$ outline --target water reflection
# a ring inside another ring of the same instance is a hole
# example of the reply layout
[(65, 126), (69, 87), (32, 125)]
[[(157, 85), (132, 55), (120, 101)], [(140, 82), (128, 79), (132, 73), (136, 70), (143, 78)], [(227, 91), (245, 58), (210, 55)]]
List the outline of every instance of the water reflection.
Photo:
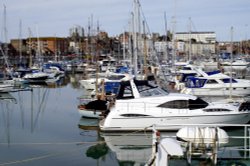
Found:
[[(100, 138), (97, 140), (100, 142), (104, 141), (106, 143), (99, 143), (88, 148), (86, 156), (94, 159), (98, 159), (112, 153), (114, 153), (119, 165), (144, 165), (149, 161), (152, 156), (152, 133), (148, 132), (142, 133), (133, 132), (127, 133), (124, 132), (120, 133), (102, 133), (99, 131), (97, 126), (98, 122), (96, 119), (92, 119), (82, 118), (79, 122), (79, 128), (90, 131), (92, 128), (88, 128), (88, 124), (92, 124), (90, 127), (95, 127), (94, 130)], [(250, 164), (249, 157), (250, 159), (249, 146), (250, 142), (249, 135), (250, 133), (245, 133), (244, 127), (236, 128), (225, 128), (226, 131), (230, 137), (229, 143), (218, 149), (218, 165), (242, 165), (242, 166)], [(212, 165), (212, 160), (208, 159), (205, 154), (204, 156), (193, 156), (192, 160), (192, 164), (197, 165)], [(183, 157), (171, 157), (169, 162), (171, 166), (188, 165), (187, 160), (184, 155)], [(176, 138), (176, 132), (161, 132), (161, 138)], [(183, 151), (185, 152), (186, 149), (183, 143)]]
[(112, 134), (103, 134), (101, 135), (104, 139), (110, 150), (116, 154), (116, 157), (121, 165), (144, 165), (150, 158), (152, 154), (152, 136), (151, 134), (143, 133), (139, 134), (135, 133), (136, 134), (128, 133), (116, 133)]
[[(25, 92), (22, 91), (4, 95), (0, 95), (0, 104), (0, 164), (7, 163), (14, 161), (27, 161), (19, 165), (33, 166), (46, 165), (110, 165), (114, 166), (123, 165), (133, 165), (146, 163), (151, 156), (152, 138), (151, 133), (126, 133), (104, 134), (99, 131), (97, 119), (91, 119), (81, 118), (77, 110), (78, 101), (77, 98), (85, 92), (84, 89), (81, 89), (78, 83), (79, 76), (70, 75), (66, 77), (61, 85), (55, 85), (54, 87), (40, 86), (33, 87), (33, 91)], [(222, 154), (225, 156), (233, 158), (234, 156), (243, 158), (249, 157), (249, 153), (238, 149), (244, 149), (245, 139), (233, 139), (232, 143), (237, 150), (231, 151), (225, 149)], [(184, 158), (179, 159), (171, 159), (171, 166), (187, 165)], [(32, 161), (28, 159), (35, 157), (39, 158)], [(236, 133), (240, 134), (243, 132), (237, 130)]]
[(17, 103), (16, 98), (11, 95), (12, 94), (5, 92), (7, 93), (0, 93), (0, 97), (1, 111), (0, 122), (2, 122), (0, 126), (3, 126), (2, 130), (4, 136), (5, 134), (6, 136), (6, 137), (2, 139), (6, 139), (8, 146), (10, 145), (10, 137), (11, 139), (10, 128), (11, 122), (10, 117), (12, 113), (12, 109), (11, 105)]
[(102, 157), (103, 157), (108, 154), (108, 150), (109, 150), (107, 145), (105, 144), (107, 143), (98, 143), (98, 144), (91, 146), (87, 149), (86, 154), (87, 157), (90, 157), (94, 159), (98, 159)]
[[(14, 140), (19, 141), (16, 137), (10, 135), (13, 133), (12, 135), (16, 135), (20, 134), (23, 138), (27, 130), (27, 126), (31, 134), (35, 132), (35, 130), (39, 130), (39, 126), (40, 127), (50, 120), (47, 119), (52, 119), (52, 117), (57, 117), (50, 112), (64, 109), (69, 107), (72, 108), (73, 102), (71, 101), (77, 99), (74, 97), (69, 100), (68, 98), (72, 93), (71, 87), (69, 92), (67, 92), (67, 97), (61, 89), (67, 89), (68, 81), (70, 81), (66, 78), (56, 82), (53, 86), (52, 84), (48, 86), (44, 85), (29, 85), (32, 90), (26, 91), (20, 91), (8, 93), (0, 93), (0, 102), (1, 108), (0, 113), (2, 114), (0, 117), (0, 130), (4, 132), (0, 132), (0, 136), (3, 135), (3, 137), (9, 139), (3, 140), (0, 138), (1, 143), (7, 142), (9, 146)], [(13, 124), (12, 129), (10, 126)], [(18, 130), (21, 129), (21, 132)], [(11, 132), (10, 130), (14, 130)]]
[(78, 126), (81, 130), (82, 129), (86, 131), (87, 130), (91, 130), (95, 131), (94, 130), (98, 131), (99, 129), (99, 119), (83, 118), (84, 117), (80, 118), (79, 123), (78, 121)]

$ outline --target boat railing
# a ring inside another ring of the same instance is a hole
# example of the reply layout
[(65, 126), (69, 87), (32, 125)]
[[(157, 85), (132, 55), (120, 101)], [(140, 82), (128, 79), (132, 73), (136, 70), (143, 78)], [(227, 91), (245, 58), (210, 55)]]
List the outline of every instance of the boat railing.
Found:
[[(177, 133), (174, 137), (171, 142), (168, 134), (165, 134), (154, 129), (159, 127), (159, 125), (152, 125), (152, 156), (148, 163), (154, 162), (158, 155), (158, 150), (156, 146), (164, 147), (164, 151), (159, 155), (168, 155), (173, 156), (167, 152), (169, 152), (178, 157), (184, 155), (187, 160), (188, 165), (192, 165), (192, 160), (199, 160), (203, 157), (207, 159), (210, 158), (212, 165), (217, 165), (218, 161), (223, 164), (223, 160), (225, 161), (233, 161), (231, 165), (247, 165), (243, 163), (248, 163), (249, 166), (250, 154), (250, 124), (225, 124), (229, 129), (225, 128), (221, 129), (217, 127), (222, 124), (172, 124), (168, 125), (163, 125), (168, 127), (172, 125), (177, 125), (184, 126)], [(173, 143), (176, 150), (174, 151), (170, 151), (173, 147)], [(167, 164), (169, 161), (167, 157), (167, 159)], [(145, 165), (151, 165), (150, 163)]]
[[(145, 112), (143, 113), (150, 112), (154, 112), (158, 111), (160, 113), (165, 113), (182, 114), (186, 114), (191, 112), (195, 113), (194, 110), (197, 113), (206, 113), (210, 111), (202, 111), (190, 109), (190, 108), (194, 108), (196, 106), (201, 106), (204, 104), (192, 104), (184, 103), (180, 105), (180, 103), (176, 103), (170, 104), (169, 105), (165, 107), (163, 106), (158, 106), (160, 105), (159, 103), (149, 102), (120, 102), (115, 104), (119, 107), (119, 111), (123, 110), (124, 111), (128, 112), (128, 113), (132, 111), (133, 113), (135, 109), (136, 110), (139, 112)], [(221, 112), (222, 112), (223, 109), (213, 109)], [(215, 102), (218, 104), (219, 104), (219, 102)], [(228, 111), (229, 110), (225, 111), (228, 112)], [(212, 112), (211, 110), (210, 112)], [(213, 112), (215, 112), (214, 110)]]
[[(175, 126), (181, 126), (180, 128), (186, 127), (190, 127), (190, 128), (194, 127), (201, 128), (207, 128), (205, 127), (211, 128), (215, 128), (219, 127), (225, 130), (225, 131), (228, 135), (228, 143), (226, 143), (221, 147), (221, 151), (218, 151), (218, 156), (222, 159), (228, 159), (232, 158), (239, 159), (244, 159), (249, 160), (250, 158), (250, 124), (231, 124), (227, 123), (229, 124), (175, 124), (157, 125), (153, 125), (154, 128), (161, 128)], [(225, 153), (225, 152), (225, 147), (227, 151), (227, 153)], [(164, 137), (164, 134), (161, 135)]]

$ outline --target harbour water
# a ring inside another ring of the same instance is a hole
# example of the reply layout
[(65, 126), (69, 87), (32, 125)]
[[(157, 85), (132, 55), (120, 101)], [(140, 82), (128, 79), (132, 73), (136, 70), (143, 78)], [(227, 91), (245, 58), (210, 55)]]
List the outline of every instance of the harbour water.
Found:
[[(0, 100), (0, 166), (10, 165), (17, 166), (42, 166), (46, 165), (75, 166), (81, 166), (85, 165), (94, 166), (136, 166), (143, 165), (150, 159), (152, 150), (152, 133), (118, 133), (111, 135), (98, 132), (97, 121), (94, 119), (82, 119), (77, 111), (77, 106), (79, 102), (77, 98), (85, 93), (78, 83), (79, 75), (67, 75), (59, 84), (51, 86), (32, 86), (33, 91), (23, 91), (10, 93), (7, 100)], [(246, 151), (250, 143), (248, 139), (240, 139), (232, 142), (236, 143), (233, 150), (228, 152), (226, 148), (218, 154), (218, 165), (249, 165), (250, 151)], [(186, 158), (176, 158), (170, 160), (170, 166), (176, 166), (187, 165)], [(211, 165), (206, 158), (197, 158), (193, 160), (192, 165)], [(238, 133), (244, 133), (242, 129), (229, 131), (234, 135)], [(164, 133), (170, 137), (174, 136), (176, 133)]]

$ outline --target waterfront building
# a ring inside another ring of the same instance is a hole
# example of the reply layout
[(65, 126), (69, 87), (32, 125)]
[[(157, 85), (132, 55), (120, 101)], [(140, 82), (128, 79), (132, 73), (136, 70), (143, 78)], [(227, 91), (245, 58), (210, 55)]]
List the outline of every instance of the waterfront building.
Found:
[(25, 39), (13, 39), (10, 41), (13, 49), (13, 52), (15, 52), (15, 55), (19, 55), (20, 53), (21, 52), (23, 56), (29, 55), (31, 54), (32, 55), (39, 54), (45, 56), (50, 56), (52, 57), (58, 55), (64, 55), (67, 53), (68, 47), (68, 42), (67, 38), (55, 37), (41, 37), (39, 38), (33, 37)]
[(215, 32), (178, 32), (177, 34), (176, 32), (175, 38), (176, 36), (176, 40), (178, 40), (189, 41), (190, 39), (196, 41), (196, 42), (207, 43), (216, 43), (216, 36)]
[(198, 55), (207, 56), (211, 56), (211, 55), (216, 53), (216, 36), (215, 32), (179, 32), (175, 34), (176, 40), (177, 41), (181, 41), (185, 42), (185, 45), (183, 46), (183, 50), (178, 50), (179, 54), (187, 55), (189, 53), (195, 56)]

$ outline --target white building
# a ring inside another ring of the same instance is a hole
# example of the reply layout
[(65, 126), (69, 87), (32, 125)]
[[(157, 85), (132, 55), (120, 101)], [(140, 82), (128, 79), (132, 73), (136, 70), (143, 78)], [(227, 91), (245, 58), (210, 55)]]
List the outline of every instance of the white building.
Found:
[(216, 43), (216, 36), (215, 32), (190, 32), (192, 33), (186, 32), (178, 32), (180, 33), (176, 33), (175, 38), (176, 36), (176, 40), (182, 40), (186, 42), (187, 42), (191, 39), (197, 41), (195, 42), (208, 43)]
[(176, 33), (175, 38), (176, 36), (176, 41), (181, 41), (185, 42), (184, 48), (184, 52), (183, 50), (178, 50), (181, 52), (183, 51), (183, 54), (188, 54), (189, 52), (190, 51), (192, 55), (203, 55), (210, 56), (211, 54), (215, 54), (216, 48), (216, 36), (215, 32), (190, 32), (192, 33), (186, 32), (178, 32), (180, 33)]

